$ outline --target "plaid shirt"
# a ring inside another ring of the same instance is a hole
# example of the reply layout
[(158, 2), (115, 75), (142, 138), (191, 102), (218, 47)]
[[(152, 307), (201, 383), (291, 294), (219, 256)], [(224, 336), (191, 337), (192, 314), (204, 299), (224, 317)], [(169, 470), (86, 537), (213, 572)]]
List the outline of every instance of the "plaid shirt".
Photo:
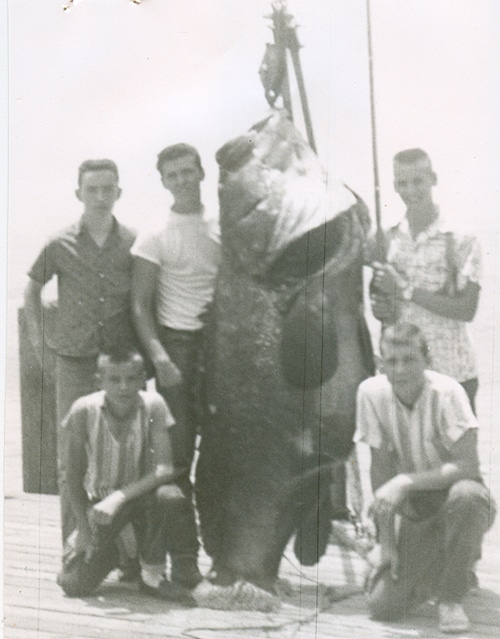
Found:
[[(449, 289), (450, 285), (457, 293), (464, 288), (468, 282), (480, 283), (481, 275), (481, 251), (478, 239), (469, 234), (462, 234), (450, 229), (443, 219), (439, 218), (413, 240), (406, 216), (397, 226), (391, 228), (387, 233), (387, 261), (414, 287), (433, 292), (441, 292)], [(412, 302), (401, 302), (400, 318), (417, 326), (421, 329), (429, 345), (432, 364), (432, 368), (461, 382), (477, 377), (477, 372), (474, 351), (465, 322), (440, 316)]]
[(55, 332), (50, 341), (57, 353), (66, 356), (79, 357), (92, 356), (117, 344), (134, 344), (134, 337), (130, 312), (130, 295), (132, 271), (132, 257), (129, 251), (135, 238), (135, 233), (114, 219), (111, 231), (102, 247), (98, 246), (80, 221), (61, 231), (49, 241), (38, 257), (28, 274), (36, 283), (45, 284), (56, 274), (58, 279), (58, 308)]

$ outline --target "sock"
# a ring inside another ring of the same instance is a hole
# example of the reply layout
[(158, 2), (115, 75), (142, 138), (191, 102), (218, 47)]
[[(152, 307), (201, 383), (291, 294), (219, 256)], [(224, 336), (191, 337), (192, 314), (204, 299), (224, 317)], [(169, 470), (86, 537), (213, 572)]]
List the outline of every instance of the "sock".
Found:
[(165, 564), (147, 564), (142, 561), (140, 562), (141, 568), (141, 578), (144, 583), (148, 586), (154, 588), (158, 588), (160, 583), (164, 579), (165, 569)]

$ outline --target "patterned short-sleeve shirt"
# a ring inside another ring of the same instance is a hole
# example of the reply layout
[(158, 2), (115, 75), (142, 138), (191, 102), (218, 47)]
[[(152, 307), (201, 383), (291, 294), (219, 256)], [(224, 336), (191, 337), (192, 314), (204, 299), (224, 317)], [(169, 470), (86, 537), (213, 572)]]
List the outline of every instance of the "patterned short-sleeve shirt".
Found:
[(80, 221), (61, 231), (49, 240), (28, 273), (29, 277), (40, 284), (45, 284), (56, 275), (58, 282), (58, 307), (56, 319), (55, 334), (50, 337), (57, 354), (78, 357), (92, 356), (120, 344), (135, 344), (130, 309), (130, 297), (132, 273), (132, 258), (130, 250), (135, 238), (135, 232), (113, 220), (112, 228), (103, 246), (99, 247), (93, 240), (86, 228)]
[[(414, 287), (433, 292), (446, 291), (451, 283), (457, 292), (463, 289), (468, 282), (481, 283), (481, 251), (479, 242), (475, 236), (467, 233), (461, 233), (451, 229), (444, 220), (440, 217), (414, 239), (410, 232), (407, 217), (387, 232), (387, 260), (406, 281)], [(401, 302), (400, 318), (419, 327), (427, 340), (430, 350), (432, 369), (450, 376), (461, 383), (477, 376), (477, 371), (474, 351), (468, 331), (466, 322), (442, 317), (412, 302)]]

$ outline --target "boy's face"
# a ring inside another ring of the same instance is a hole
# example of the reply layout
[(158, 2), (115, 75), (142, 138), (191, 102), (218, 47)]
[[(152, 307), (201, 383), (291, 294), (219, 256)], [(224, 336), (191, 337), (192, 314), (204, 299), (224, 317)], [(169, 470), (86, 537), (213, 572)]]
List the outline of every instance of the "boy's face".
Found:
[(105, 392), (107, 401), (116, 414), (125, 414), (134, 408), (136, 403), (139, 391), (143, 388), (144, 382), (144, 375), (142, 363), (132, 361), (131, 362), (115, 363), (109, 362), (102, 366), (99, 375), (101, 387)]
[(421, 388), (425, 379), (425, 371), (427, 367), (426, 359), (420, 347), (418, 340), (413, 340), (405, 344), (395, 343), (388, 340), (382, 343), (381, 347), (383, 364), (383, 370), (392, 386), (397, 397), (406, 404), (412, 404), (420, 393)]
[(394, 162), (394, 186), (395, 190), (399, 195), (409, 210), (421, 209), (433, 206), (432, 193), (432, 189), (437, 180), (435, 175), (426, 159), (410, 164)]
[(184, 201), (193, 197), (198, 197), (200, 192), (200, 184), (204, 177), (204, 173), (200, 168), (194, 155), (187, 154), (175, 159), (164, 161), (161, 166), (161, 180), (164, 187), (172, 193), (175, 201)]
[(77, 198), (84, 204), (86, 212), (103, 215), (110, 214), (116, 201), (120, 196), (121, 192), (116, 175), (112, 170), (105, 169), (103, 170), (87, 171), (82, 174), (80, 185), (76, 192)]

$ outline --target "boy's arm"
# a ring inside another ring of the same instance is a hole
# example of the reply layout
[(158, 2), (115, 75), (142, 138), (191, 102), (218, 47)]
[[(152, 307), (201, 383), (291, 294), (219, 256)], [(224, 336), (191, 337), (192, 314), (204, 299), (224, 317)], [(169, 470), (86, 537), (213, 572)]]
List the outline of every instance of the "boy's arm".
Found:
[(78, 536), (76, 544), (76, 548), (90, 555), (93, 549), (91, 528), (88, 519), (89, 501), (84, 486), (84, 480), (88, 462), (85, 445), (86, 419), (86, 412), (82, 410), (78, 412), (72, 409), (62, 427), (62, 452), (61, 467), (63, 480), (61, 489), (65, 491), (75, 517)]
[(139, 257), (134, 257), (132, 288), (132, 312), (135, 325), (140, 339), (155, 368), (157, 380), (160, 387), (166, 388), (180, 384), (182, 380), (180, 372), (171, 360), (160, 342), (157, 331), (154, 309), (159, 267), (154, 263)]
[(439, 490), (448, 488), (458, 481), (465, 479), (476, 480), (480, 477), (479, 462), (477, 450), (477, 429), (468, 429), (453, 445), (450, 451), (450, 460), (431, 470), (397, 475), (378, 488), (375, 492), (375, 500), (373, 506), (374, 511), (395, 510), (405, 498), (414, 492), (430, 490)]
[(480, 285), (470, 280), (456, 296), (452, 297), (442, 293), (429, 291), (421, 288), (415, 288), (410, 291), (401, 277), (391, 265), (374, 263), (375, 273), (373, 282), (376, 290), (380, 293), (390, 296), (395, 300), (403, 300), (410, 301), (440, 316), (468, 323), (474, 319), (478, 306), (480, 290)]
[(42, 315), (43, 313), (41, 295), (42, 291), (44, 285), (30, 278), (24, 293), (24, 313), (28, 334), (36, 355), (39, 364), (42, 365), (43, 359), (43, 351), (44, 341)]

